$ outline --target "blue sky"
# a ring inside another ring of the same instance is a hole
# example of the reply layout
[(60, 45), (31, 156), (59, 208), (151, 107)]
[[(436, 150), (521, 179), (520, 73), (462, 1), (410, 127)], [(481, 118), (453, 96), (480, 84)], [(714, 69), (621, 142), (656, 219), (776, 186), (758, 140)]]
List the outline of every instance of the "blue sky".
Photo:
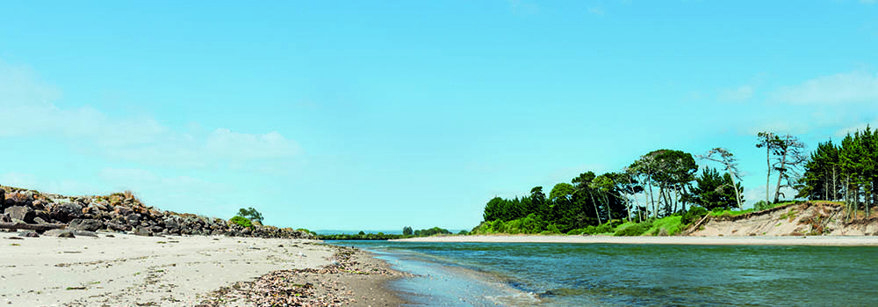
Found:
[(317, 229), (396, 229), (405, 226), (468, 229), (480, 222), (483, 206), (491, 197), (523, 195), (538, 184), (548, 189), (585, 171), (617, 171), (654, 148), (674, 148), (700, 155), (713, 147), (724, 146), (740, 157), (747, 202), (764, 198), (764, 152), (754, 148), (756, 131), (768, 130), (800, 136), (809, 147), (869, 124), (878, 127), (878, 3), (872, 0), (784, 1), (498, 1), (189, 1), (8, 1), (0, 4), (0, 167), (0, 183), (66, 194), (100, 194), (129, 189), (149, 204), (163, 209), (228, 218), (244, 205), (260, 209), (269, 224)]

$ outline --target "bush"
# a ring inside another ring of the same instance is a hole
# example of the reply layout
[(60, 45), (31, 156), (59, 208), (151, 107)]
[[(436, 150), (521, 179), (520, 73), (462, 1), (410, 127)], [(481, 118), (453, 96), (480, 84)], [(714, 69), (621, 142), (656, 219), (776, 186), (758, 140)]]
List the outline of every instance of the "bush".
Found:
[(754, 204), (754, 210), (756, 211), (760, 211), (770, 209), (774, 207), (773, 205), (763, 200), (760, 200)]
[(643, 222), (641, 223), (629, 222), (621, 225), (617, 227), (615, 233), (614, 231), (614, 236), (638, 236), (642, 235), (648, 231), (652, 226), (652, 222)]
[(681, 222), (684, 226), (698, 221), (704, 216), (708, 214), (707, 209), (701, 207), (697, 207), (693, 206), (690, 210), (683, 215)]
[(251, 220), (241, 216), (233, 216), (229, 221), (238, 225), (245, 228), (252, 227), (252, 225)]
[(683, 216), (671, 216), (656, 220), (652, 222), (652, 226), (647, 230), (646, 234), (651, 235), (676, 235), (682, 231), (683, 225), (681, 222)]

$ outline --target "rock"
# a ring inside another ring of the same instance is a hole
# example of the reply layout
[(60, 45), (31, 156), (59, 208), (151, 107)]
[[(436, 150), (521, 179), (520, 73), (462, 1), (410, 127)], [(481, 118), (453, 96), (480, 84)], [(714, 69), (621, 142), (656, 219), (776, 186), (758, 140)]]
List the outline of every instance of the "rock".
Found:
[(96, 231), (101, 229), (104, 227), (104, 223), (102, 221), (93, 219), (74, 219), (69, 223), (68, 228), (73, 230)]
[(4, 209), (5, 207), (5, 191), (4, 189), (0, 189), (0, 209)]
[(65, 238), (74, 238), (75, 236), (72, 231), (64, 229), (53, 229), (47, 231), (42, 234), (45, 236), (49, 236)]
[(132, 213), (131, 209), (127, 207), (123, 206), (116, 206), (113, 211), (115, 215), (120, 216), (127, 216)]
[(18, 236), (25, 237), (35, 238), (40, 236), (37, 232), (33, 231), (23, 231), (18, 233)]
[(130, 214), (124, 218), (126, 219), (126, 220), (129, 225), (139, 225), (141, 220), (141, 215), (137, 213), (133, 213), (135, 214)]
[(47, 221), (42, 218), (38, 216), (34, 218), (34, 223), (39, 224), (44, 224), (48, 223)]
[(24, 220), (26, 223), (33, 223), (35, 216), (35, 212), (31, 208), (23, 206), (13, 206), (5, 209), (5, 214), (14, 219)]
[(141, 227), (135, 227), (133, 233), (134, 235), (143, 236), (153, 236), (153, 235), (147, 228)]
[(72, 230), (72, 232), (75, 236), (94, 237), (98, 237), (96, 233), (92, 231), (78, 230)]
[(3, 213), (4, 214), (0, 214), (0, 222), (8, 223), (12, 222), (12, 219), (7, 214)]
[(71, 202), (66, 203), (56, 204), (50, 208), (49, 214), (50, 218), (58, 221), (64, 223), (68, 223), (73, 219), (78, 218), (82, 216), (82, 206), (77, 203)]

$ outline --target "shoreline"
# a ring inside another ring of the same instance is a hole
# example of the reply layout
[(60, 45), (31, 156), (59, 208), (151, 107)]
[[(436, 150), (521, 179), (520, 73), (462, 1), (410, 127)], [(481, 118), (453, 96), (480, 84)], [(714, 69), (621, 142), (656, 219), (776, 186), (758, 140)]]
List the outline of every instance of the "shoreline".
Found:
[[(392, 270), (388, 264), (364, 251), (330, 245), (317, 240), (255, 238), (216, 236), (138, 236), (118, 233), (98, 232), (95, 237), (60, 238), (48, 236), (24, 237), (11, 232), (0, 232), (0, 282), (7, 286), (0, 290), (0, 304), (30, 306), (122, 306), (145, 305), (168, 306), (256, 306), (263, 299), (282, 292), (289, 301), (301, 301), (319, 305), (348, 305), (395, 306), (407, 303), (400, 294), (389, 287), (389, 282), (407, 274)], [(250, 289), (245, 295), (231, 290)]]
[(667, 236), (663, 237), (643, 236), (623, 237), (594, 235), (596, 236), (531, 235), (463, 235), (459, 236), (439, 236), (389, 240), (396, 242), (472, 243), (560, 243), (583, 244), (652, 244), (675, 245), (777, 245), (800, 246), (878, 246), (878, 236)]

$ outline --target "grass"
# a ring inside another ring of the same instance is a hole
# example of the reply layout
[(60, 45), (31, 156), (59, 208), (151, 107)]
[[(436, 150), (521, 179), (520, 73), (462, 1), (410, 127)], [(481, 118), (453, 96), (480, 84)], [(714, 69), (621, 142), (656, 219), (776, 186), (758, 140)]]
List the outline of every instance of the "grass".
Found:
[(639, 223), (635, 222), (627, 222), (617, 226), (613, 235), (616, 236), (639, 236), (643, 234), (651, 228), (652, 224), (648, 222)]
[(647, 235), (658, 235), (665, 234), (670, 236), (678, 234), (682, 231), (684, 225), (683, 225), (681, 221), (683, 216), (675, 215), (677, 216), (670, 216), (666, 217), (653, 221), (652, 226), (644, 233)]

